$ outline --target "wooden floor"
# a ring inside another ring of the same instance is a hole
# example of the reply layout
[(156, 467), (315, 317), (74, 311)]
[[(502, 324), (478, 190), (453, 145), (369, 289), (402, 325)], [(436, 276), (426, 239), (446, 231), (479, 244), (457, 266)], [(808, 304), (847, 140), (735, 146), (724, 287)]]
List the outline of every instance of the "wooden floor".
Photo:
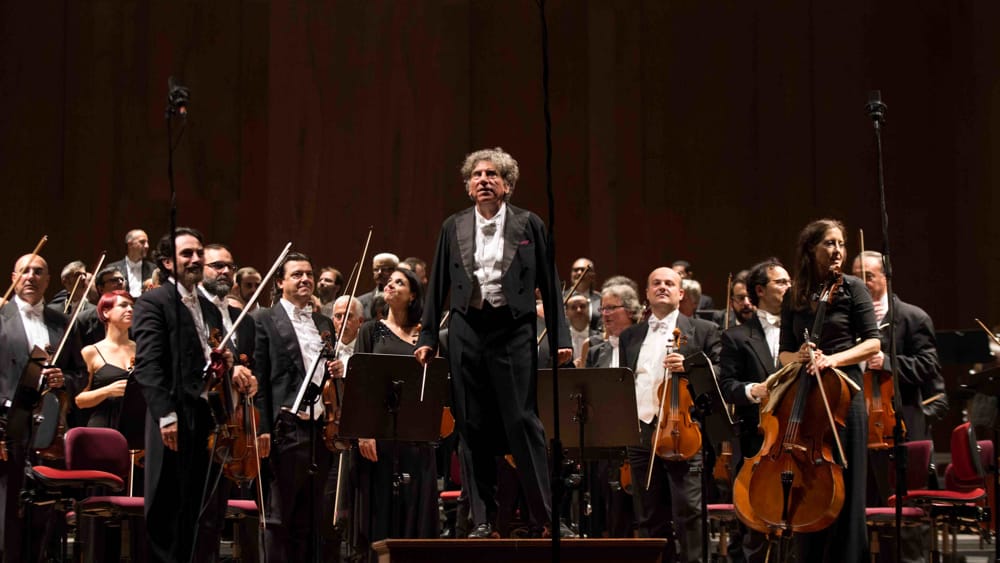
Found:
[[(530, 539), (397, 540), (391, 539), (374, 543), (373, 547), (377, 554), (379, 563), (392, 563), (469, 562), (476, 563), (511, 562), (547, 563), (553, 560), (552, 540)], [(651, 563), (660, 562), (666, 539), (565, 539), (560, 542), (560, 562), (610, 563)]]

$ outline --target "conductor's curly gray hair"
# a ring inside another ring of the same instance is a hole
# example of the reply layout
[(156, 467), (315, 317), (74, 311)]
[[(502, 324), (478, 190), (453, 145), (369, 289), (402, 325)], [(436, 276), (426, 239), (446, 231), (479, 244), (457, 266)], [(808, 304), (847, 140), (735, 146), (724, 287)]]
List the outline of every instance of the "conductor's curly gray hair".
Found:
[(490, 161), (497, 167), (498, 172), (510, 189), (504, 199), (509, 202), (519, 176), (519, 170), (517, 161), (500, 147), (478, 150), (467, 155), (461, 168), (461, 172), (463, 184), (467, 184), (477, 163), (481, 161)]

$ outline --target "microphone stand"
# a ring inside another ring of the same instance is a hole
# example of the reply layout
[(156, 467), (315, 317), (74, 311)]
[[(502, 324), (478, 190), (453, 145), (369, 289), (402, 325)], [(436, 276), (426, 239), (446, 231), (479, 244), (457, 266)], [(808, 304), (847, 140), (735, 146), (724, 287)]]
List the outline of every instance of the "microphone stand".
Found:
[(880, 199), (880, 211), (883, 242), (883, 271), (886, 278), (886, 289), (888, 296), (887, 312), (889, 336), (889, 356), (893, 385), (893, 406), (895, 410), (895, 422), (893, 432), (893, 456), (895, 463), (896, 484), (895, 489), (895, 560), (900, 560), (901, 553), (902, 501), (907, 492), (906, 479), (908, 458), (904, 440), (901, 398), (899, 383), (900, 378), (895, 333), (895, 317), (894, 294), (892, 284), (893, 271), (891, 266), (888, 221), (884, 181), (884, 170), (881, 133), (885, 123), (886, 106), (881, 100), (880, 91), (876, 90), (869, 93), (869, 100), (865, 108), (866, 112), (873, 121), (876, 149), (876, 161), (877, 183)]
[(538, 0), (541, 23), (543, 112), (545, 135), (545, 181), (548, 206), (548, 244), (547, 283), (550, 297), (544, 305), (546, 325), (550, 336), (550, 354), (552, 369), (553, 433), (551, 444), (552, 457), (551, 498), (551, 519), (550, 526), (552, 550), (551, 561), (558, 563), (560, 559), (561, 522), (560, 517), (564, 488), (560, 473), (563, 459), (563, 449), (560, 436), (558, 371), (559, 311), (553, 307), (558, 302), (554, 297), (559, 290), (556, 281), (555, 248), (555, 204), (552, 180), (552, 130), (549, 96), (549, 57), (547, 21), (545, 13), (546, 0)]

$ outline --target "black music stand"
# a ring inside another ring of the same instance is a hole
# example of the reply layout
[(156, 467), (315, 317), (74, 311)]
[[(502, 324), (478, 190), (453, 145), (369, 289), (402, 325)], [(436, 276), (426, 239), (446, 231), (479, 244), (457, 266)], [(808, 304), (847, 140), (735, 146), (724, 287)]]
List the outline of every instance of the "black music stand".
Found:
[(935, 331), (935, 344), (938, 351), (939, 360), (942, 365), (984, 363), (992, 362), (993, 358), (990, 352), (988, 335), (980, 329), (939, 331)]
[(704, 560), (708, 559), (708, 516), (707, 505), (710, 470), (708, 466), (708, 451), (713, 445), (735, 437), (734, 426), (729, 407), (723, 398), (712, 363), (704, 352), (698, 352), (684, 359), (684, 369), (695, 406), (692, 414), (702, 428), (702, 458), (703, 464), (701, 477), (702, 493), (701, 519), (702, 523), (702, 551)]
[(411, 477), (400, 472), (398, 451), (399, 443), (430, 443), (439, 440), (442, 412), (448, 392), (448, 362), (442, 358), (435, 358), (427, 367), (427, 375), (421, 403), (423, 368), (411, 355), (355, 354), (350, 357), (344, 381), (344, 396), (338, 435), (345, 438), (368, 438), (391, 441), (393, 445), (392, 461), (393, 467), (392, 500), (390, 519), (391, 537), (400, 537), (400, 488)]
[[(578, 460), (582, 469), (581, 482), (590, 487), (590, 482), (587, 477), (585, 460), (622, 458), (624, 447), (640, 445), (640, 435), (636, 415), (637, 411), (633, 371), (627, 368), (559, 369), (561, 395), (559, 418), (563, 428), (577, 427), (577, 433), (567, 433), (568, 438), (563, 441), (564, 449)], [(552, 370), (544, 369), (537, 372), (537, 399), (540, 417), (547, 436), (553, 434), (552, 398)], [(580, 499), (580, 519), (584, 520), (586, 502), (582, 493)], [(554, 511), (561, 511), (561, 507), (553, 507)]]
[[(970, 375), (970, 383), (961, 386), (960, 390), (990, 397), (1000, 400), (1000, 366)], [(992, 510), (997, 511), (1000, 507), (1000, 466), (998, 466), (998, 442), (1000, 442), (1000, 418), (994, 413), (991, 426), (994, 457), (990, 460), (993, 483), (994, 494)], [(995, 561), (1000, 561), (1000, 517), (994, 515), (994, 524)]]

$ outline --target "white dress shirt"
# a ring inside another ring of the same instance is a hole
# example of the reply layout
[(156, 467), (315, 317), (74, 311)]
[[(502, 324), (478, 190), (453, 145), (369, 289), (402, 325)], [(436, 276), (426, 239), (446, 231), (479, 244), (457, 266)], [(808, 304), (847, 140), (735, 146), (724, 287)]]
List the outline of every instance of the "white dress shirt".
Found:
[[(225, 334), (232, 332), (233, 326), (233, 322), (228, 309), (228, 304), (222, 299), (217, 296), (210, 294), (203, 286), (199, 285), (200, 293), (206, 298), (213, 303), (220, 312), (223, 322)], [(237, 335), (234, 333), (230, 340), (235, 348), (237, 345)]]
[(133, 262), (126, 256), (125, 260), (127, 273), (126, 274), (128, 282), (129, 292), (134, 298), (138, 298), (142, 293), (142, 286), (143, 282), (142, 275), (142, 259), (138, 262)]
[(504, 202), (492, 219), (487, 220), (475, 208), (475, 269), (474, 273), (479, 285), (481, 299), (473, 298), (472, 307), (481, 308), (483, 300), (495, 307), (506, 305), (506, 299), (502, 292), (501, 279), (503, 273), (501, 268), (504, 246), (504, 233), (506, 206)]
[[(315, 364), (315, 368), (311, 376), (311, 381), (319, 387), (323, 377), (325, 368), (325, 361), (316, 361), (322, 350), (324, 344), (312, 317), (312, 308), (310, 304), (300, 309), (282, 297), (280, 304), (285, 310), (295, 331), (304, 367), (307, 370)], [(315, 419), (319, 419), (324, 411), (322, 401), (317, 400), (314, 405), (313, 414)]]
[(44, 305), (44, 300), (40, 300), (37, 304), (31, 305), (15, 294), (14, 300), (21, 318), (25, 331), (26, 338), (28, 342), (28, 352), (36, 345), (43, 350), (50, 344), (48, 330), (44, 323), (43, 313)]
[(570, 326), (570, 331), (573, 350), (573, 354), (574, 360), (578, 359), (581, 357), (583, 345), (589, 338), (590, 334), (589, 326), (580, 331)]
[(609, 367), (615, 368), (620, 367), (620, 358), (619, 337), (615, 336), (609, 336), (607, 341), (612, 348), (612, 355)]
[[(772, 364), (776, 369), (778, 362), (779, 345), (780, 335), (780, 315), (775, 315), (761, 309), (757, 309), (756, 314), (763, 329), (766, 341), (771, 355)], [(757, 383), (751, 383), (745, 384), (745, 394), (748, 399), (755, 403), (759, 403), (761, 399), (754, 397), (751, 393), (751, 387)]]
[(649, 329), (640, 349), (635, 377), (635, 381), (638, 417), (642, 422), (650, 423), (658, 413), (660, 403), (655, 394), (657, 386), (663, 381), (664, 373), (663, 362), (666, 355), (666, 347), (673, 344), (673, 333), (680, 311), (676, 309), (662, 319), (652, 316), (648, 319)]

